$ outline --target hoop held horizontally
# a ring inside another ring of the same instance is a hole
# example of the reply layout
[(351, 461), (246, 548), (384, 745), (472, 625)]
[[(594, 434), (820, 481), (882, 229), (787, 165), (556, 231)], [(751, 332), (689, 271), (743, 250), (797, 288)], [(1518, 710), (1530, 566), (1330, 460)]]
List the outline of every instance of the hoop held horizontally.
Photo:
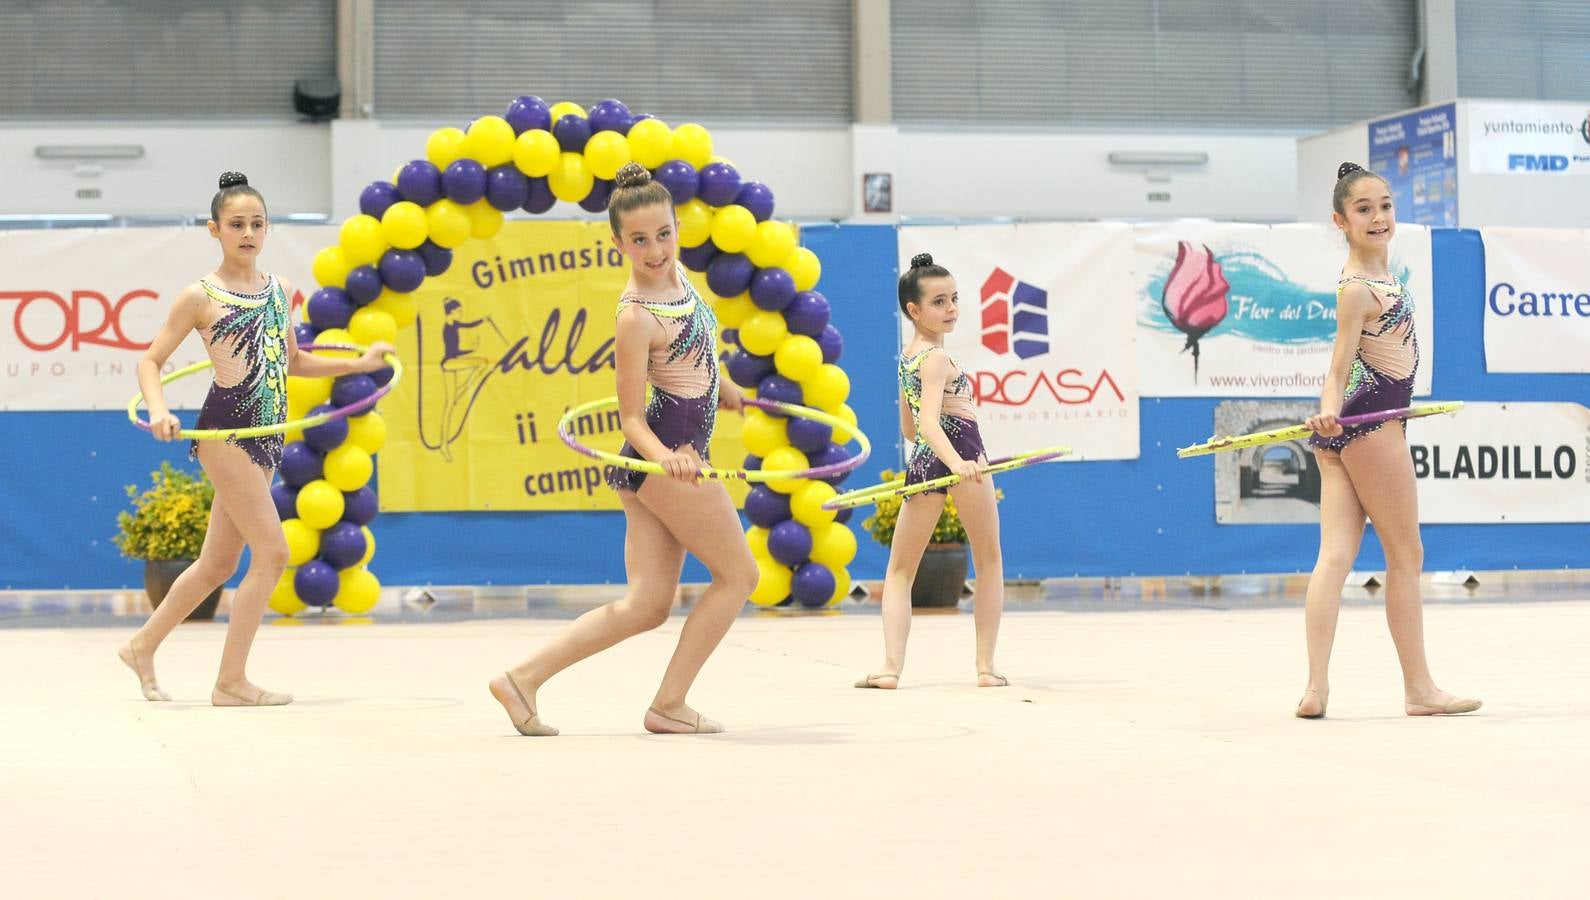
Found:
[[(1243, 435), (1217, 437), (1190, 447), (1178, 449), (1177, 455), (1180, 459), (1304, 438), (1313, 433), (1306, 423), (1283, 428)], [(1338, 418), (1339, 423), (1345, 427), (1374, 424), (1399, 419), (1415, 418), (1456, 412), (1464, 406), (1463, 401), (1444, 401), (1417, 405), (1405, 408), (1386, 410)]]
[[(960, 475), (950, 474), (907, 486), (903, 478), (840, 494), (822, 505), (824, 509), (841, 509), (870, 504), (885, 496), (907, 497), (923, 492), (952, 485), (962, 480)], [(1056, 446), (1013, 455), (992, 460), (979, 469), (980, 474), (996, 474), (1068, 456), (1073, 452), (1070, 447)]]

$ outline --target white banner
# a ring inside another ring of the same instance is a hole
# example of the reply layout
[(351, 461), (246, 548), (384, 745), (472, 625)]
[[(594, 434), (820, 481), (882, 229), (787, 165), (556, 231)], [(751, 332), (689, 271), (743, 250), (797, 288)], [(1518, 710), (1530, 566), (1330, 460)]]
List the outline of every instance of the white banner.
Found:
[(1493, 101), (1467, 101), (1468, 122), (1467, 167), (1470, 172), (1530, 175), (1538, 177), (1553, 177), (1590, 174), (1590, 106), (1580, 103)]
[(1484, 336), (1486, 367), (1489, 372), (1541, 372), (1590, 373), (1590, 231), (1566, 229), (1481, 228), (1485, 259), (1485, 289)]
[(1421, 523), (1590, 522), (1590, 410), (1576, 403), (1524, 403), (1469, 403), (1455, 416), (1438, 416), (1410, 421), (1408, 435), (1417, 478)]
[[(1145, 396), (1318, 397), (1328, 368), (1335, 334), (1336, 287), (1346, 250), (1340, 231), (1327, 225), (1155, 224), (1134, 227), (1133, 278), (1142, 391)], [(1390, 267), (1412, 293), (1421, 352), (1415, 395), (1430, 393), (1434, 343), (1430, 235), (1428, 227), (1400, 223), (1390, 249)]]
[[(946, 337), (946, 348), (972, 380), (976, 390), (980, 427), (991, 458), (1057, 444), (1072, 446), (1078, 459), (1130, 459), (1139, 456), (1138, 386), (1130, 294), (1131, 232), (1124, 224), (1054, 224), (900, 228), (899, 244), (901, 272), (916, 253), (928, 252), (956, 277), (962, 311), (958, 328)], [(901, 340), (909, 340), (911, 325), (904, 320)]]
[[(0, 231), (0, 411), (121, 409), (137, 391), (136, 364), (164, 322), (175, 293), (213, 269), (220, 259), (218, 246), (203, 226), (181, 227)], [(309, 267), (314, 251), (336, 240), (336, 228), (329, 226), (272, 227), (261, 262), (262, 268), (287, 279), (306, 296), (291, 298), (296, 308), (315, 288)], [(174, 408), (198, 408), (210, 379), (196, 376), (170, 384), (166, 398)], [(198, 335), (191, 335), (168, 361), (167, 371), (206, 358)]]

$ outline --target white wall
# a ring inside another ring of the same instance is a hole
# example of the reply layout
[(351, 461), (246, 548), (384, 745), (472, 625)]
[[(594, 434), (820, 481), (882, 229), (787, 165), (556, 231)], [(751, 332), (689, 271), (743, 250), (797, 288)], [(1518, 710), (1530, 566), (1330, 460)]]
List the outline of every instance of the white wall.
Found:
[(1298, 222), (1332, 222), (1332, 196), (1336, 182), (1336, 172), (1342, 162), (1352, 161), (1368, 167), (1368, 132), (1366, 123), (1361, 122), (1297, 141), (1296, 172)]

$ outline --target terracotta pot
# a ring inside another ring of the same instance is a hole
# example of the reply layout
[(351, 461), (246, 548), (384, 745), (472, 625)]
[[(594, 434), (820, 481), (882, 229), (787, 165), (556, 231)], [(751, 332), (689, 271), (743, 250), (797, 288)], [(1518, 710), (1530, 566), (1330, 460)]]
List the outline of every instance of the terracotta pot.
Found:
[[(174, 582), (187, 568), (193, 564), (193, 560), (146, 560), (144, 570), (144, 583), (147, 594), (153, 606), (157, 608), (165, 598)], [(187, 616), (186, 621), (210, 620), (214, 618), (222, 593), (223, 587), (218, 587), (208, 596)]]
[(912, 607), (957, 607), (968, 573), (968, 548), (963, 544), (928, 544), (912, 586)]

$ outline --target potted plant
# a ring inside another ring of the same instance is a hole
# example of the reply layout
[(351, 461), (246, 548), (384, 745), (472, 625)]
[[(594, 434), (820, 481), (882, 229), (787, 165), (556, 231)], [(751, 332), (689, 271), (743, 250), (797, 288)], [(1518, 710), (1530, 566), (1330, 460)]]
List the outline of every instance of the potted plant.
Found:
[[(127, 485), (126, 491), (134, 510), (120, 512), (117, 517), (119, 533), (113, 539), (123, 556), (144, 560), (144, 584), (152, 605), (157, 606), (163, 601), (177, 577), (198, 557), (203, 545), (214, 495), (214, 487), (201, 470), (198, 474), (175, 468), (166, 460), (157, 471), (151, 473), (151, 486), (142, 490), (136, 485)], [(188, 616), (189, 620), (213, 618), (223, 590), (218, 587)]]
[[(943, 509), (925, 550), (912, 587), (912, 606), (917, 607), (952, 607), (957, 605), (967, 578), (969, 565), (966, 533), (952, 497), (947, 496)], [(886, 547), (891, 545), (903, 498), (890, 494), (876, 500), (873, 513), (862, 524), (877, 542)], [(883, 482), (903, 477), (903, 473), (885, 470), (880, 474)], [(1002, 492), (995, 491), (996, 500), (1003, 498)]]

